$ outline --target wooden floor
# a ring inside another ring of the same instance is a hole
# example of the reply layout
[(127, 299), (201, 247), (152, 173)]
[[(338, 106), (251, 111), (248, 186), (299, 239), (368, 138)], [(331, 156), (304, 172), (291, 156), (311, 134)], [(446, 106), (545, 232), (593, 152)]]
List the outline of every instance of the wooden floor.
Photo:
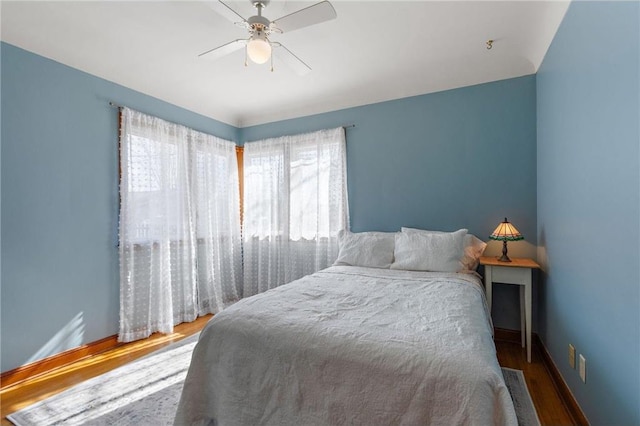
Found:
[(10, 414), (38, 401), (46, 398), (84, 381), (109, 371), (200, 331), (213, 315), (209, 315), (198, 318), (195, 322), (180, 324), (174, 328), (174, 333), (166, 335), (157, 333), (146, 339), (123, 345), (54, 370), (7, 388), (0, 391), (0, 411), (1, 419), (0, 426), (13, 425), (5, 417)]
[(563, 402), (543, 361), (542, 356), (534, 344), (532, 350), (532, 362), (528, 363), (526, 359), (526, 351), (518, 342), (502, 340), (495, 340), (499, 362), (502, 367), (523, 370), (528, 389), (531, 396), (539, 418), (542, 425), (562, 426), (575, 424), (569, 412)]
[[(12, 425), (5, 417), (11, 413), (40, 400), (55, 394), (83, 381), (104, 373), (145, 355), (153, 351), (197, 332), (202, 329), (211, 316), (205, 316), (194, 322), (177, 326), (174, 333), (170, 335), (156, 334), (147, 339), (122, 346), (57, 369), (0, 391), (0, 403), (1, 425)], [(550, 376), (547, 371), (541, 357), (535, 347), (532, 356), (532, 363), (527, 363), (525, 350), (517, 343), (510, 341), (496, 341), (499, 362), (504, 367), (523, 370), (529, 390), (542, 425), (560, 426), (573, 424), (569, 413), (563, 404)]]

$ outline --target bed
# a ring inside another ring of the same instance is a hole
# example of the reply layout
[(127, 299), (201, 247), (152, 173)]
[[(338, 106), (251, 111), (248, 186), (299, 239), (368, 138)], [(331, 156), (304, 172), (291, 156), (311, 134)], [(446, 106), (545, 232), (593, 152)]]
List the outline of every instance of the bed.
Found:
[(348, 266), (334, 266), (291, 283), (240, 301), (215, 316), (202, 331), (183, 390), (175, 424), (249, 425), (404, 424), (410, 425), (517, 424), (514, 408), (497, 361), (490, 320), (480, 279), (473, 273), (423, 272)]

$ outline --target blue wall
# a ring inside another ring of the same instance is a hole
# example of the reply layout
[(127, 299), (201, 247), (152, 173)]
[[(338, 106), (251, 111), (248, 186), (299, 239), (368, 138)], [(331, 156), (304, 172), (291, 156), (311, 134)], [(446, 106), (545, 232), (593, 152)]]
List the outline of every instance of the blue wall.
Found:
[(356, 125), (346, 130), (351, 227), (353, 231), (375, 230), (394, 231), (403, 226), (421, 226), (433, 229), (457, 229), (464, 226), (484, 239), (508, 215), (535, 247), (536, 173), (535, 75), (519, 78), (375, 104), (241, 129), (240, 139), (246, 141), (286, 134), (292, 134), (348, 124)]
[[(536, 97), (535, 75), (337, 111), (241, 129), (240, 140), (247, 141), (287, 134), (293, 134), (354, 123), (354, 128), (347, 128), (347, 145), (349, 200), (352, 231), (374, 230), (397, 231), (403, 226), (423, 227), (430, 229), (454, 230), (465, 226), (484, 241), (506, 215), (525, 236), (526, 241), (509, 243), (510, 255), (535, 257), (536, 253)], [(519, 330), (518, 290), (517, 286), (496, 286), (493, 306), (495, 326)], [(492, 241), (488, 253), (501, 252), (501, 244)]]
[[(538, 155), (538, 239), (545, 272), (540, 294), (540, 313), (539, 332), (545, 345), (591, 423), (595, 425), (640, 425), (640, 85), (640, 6), (638, 2), (573, 2), (570, 7), (537, 75)], [(587, 361), (587, 383), (580, 382), (577, 370), (570, 369), (567, 360), (567, 346), (571, 342)]]
[(3, 43), (1, 47), (2, 98), (1, 192), (2, 265), (1, 274), (1, 370), (5, 371), (21, 365), (37, 354), (37, 359), (83, 343), (91, 342), (117, 333), (119, 320), (119, 292), (117, 234), (118, 206), (118, 111), (107, 104), (112, 101), (231, 140), (238, 140), (237, 129)]

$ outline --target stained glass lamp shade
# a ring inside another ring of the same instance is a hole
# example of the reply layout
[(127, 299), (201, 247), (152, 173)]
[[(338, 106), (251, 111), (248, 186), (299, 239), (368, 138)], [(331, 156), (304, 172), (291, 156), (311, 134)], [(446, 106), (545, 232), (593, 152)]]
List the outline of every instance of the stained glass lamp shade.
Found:
[(524, 238), (516, 228), (506, 219), (498, 225), (498, 226), (489, 237), (490, 239), (494, 240), (503, 241), (502, 256), (497, 260), (505, 262), (512, 262), (507, 255), (507, 241), (514, 241), (523, 240)]

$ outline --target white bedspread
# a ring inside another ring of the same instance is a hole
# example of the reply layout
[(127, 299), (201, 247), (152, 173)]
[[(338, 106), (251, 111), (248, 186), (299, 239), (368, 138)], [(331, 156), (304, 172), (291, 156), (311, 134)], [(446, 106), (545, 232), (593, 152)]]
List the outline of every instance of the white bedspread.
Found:
[(215, 316), (203, 330), (195, 350), (177, 412), (176, 424), (247, 425), (428, 425), (517, 425), (515, 411), (496, 358), (489, 317), (480, 281), (474, 274), (432, 273), (336, 266), (269, 291), (240, 301)]

